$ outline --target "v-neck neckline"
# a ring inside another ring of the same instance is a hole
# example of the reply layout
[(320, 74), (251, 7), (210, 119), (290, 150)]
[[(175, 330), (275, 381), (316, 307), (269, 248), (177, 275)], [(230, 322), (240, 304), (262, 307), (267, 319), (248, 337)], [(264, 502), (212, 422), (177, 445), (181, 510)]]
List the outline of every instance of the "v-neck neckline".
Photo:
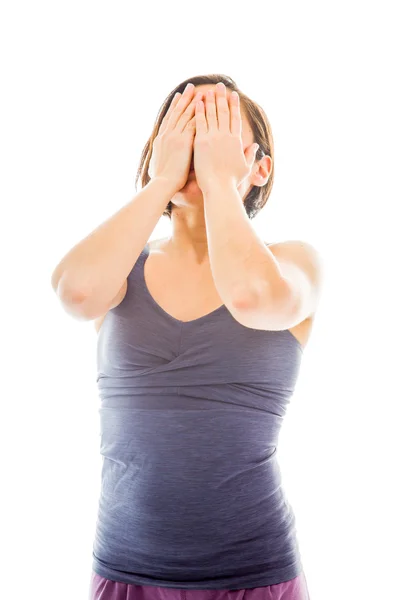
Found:
[(150, 254), (148, 242), (145, 247), (145, 255), (140, 269), (143, 288), (148, 298), (154, 307), (162, 314), (168, 319), (172, 321), (181, 325), (188, 325), (197, 323), (202, 322), (208, 318), (215, 316), (220, 313), (227, 311), (229, 312), (225, 304), (221, 305), (212, 311), (195, 319), (183, 321), (172, 316), (171, 314), (164, 310), (154, 298), (150, 292), (146, 282), (145, 275), (145, 265), (146, 261)]

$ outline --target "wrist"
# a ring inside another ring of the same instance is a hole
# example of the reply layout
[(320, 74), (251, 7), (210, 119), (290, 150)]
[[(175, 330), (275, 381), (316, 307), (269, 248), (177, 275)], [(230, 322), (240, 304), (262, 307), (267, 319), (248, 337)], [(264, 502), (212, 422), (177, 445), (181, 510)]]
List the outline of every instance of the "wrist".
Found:
[(226, 192), (230, 190), (233, 190), (237, 191), (237, 186), (234, 180), (230, 178), (231, 179), (225, 178), (226, 179), (216, 178), (208, 180), (206, 185), (203, 185), (202, 189), (203, 197), (205, 198), (210, 195), (214, 195), (216, 193)]
[(158, 188), (164, 192), (166, 192), (171, 198), (175, 195), (178, 190), (177, 186), (172, 181), (165, 177), (157, 176), (149, 181), (147, 185)]

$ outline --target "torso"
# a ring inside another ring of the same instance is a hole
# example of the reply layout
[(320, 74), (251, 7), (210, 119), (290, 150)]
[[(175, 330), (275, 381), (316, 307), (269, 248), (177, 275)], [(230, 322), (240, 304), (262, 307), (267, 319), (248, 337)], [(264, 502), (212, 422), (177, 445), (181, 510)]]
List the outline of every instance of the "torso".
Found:
[[(145, 264), (145, 278), (147, 287), (152, 297), (165, 311), (175, 318), (182, 321), (191, 321), (211, 312), (223, 304), (214, 284), (210, 268), (206, 265), (195, 270), (189, 268), (185, 268), (183, 264), (177, 265), (172, 263), (165, 253), (156, 251), (162, 247), (163, 239), (149, 242), (150, 253)], [(309, 317), (289, 330), (304, 349), (311, 332), (313, 318)], [(105, 315), (95, 320), (95, 327), (98, 333), (105, 316)], [(182, 269), (185, 273), (185, 277), (182, 277)]]

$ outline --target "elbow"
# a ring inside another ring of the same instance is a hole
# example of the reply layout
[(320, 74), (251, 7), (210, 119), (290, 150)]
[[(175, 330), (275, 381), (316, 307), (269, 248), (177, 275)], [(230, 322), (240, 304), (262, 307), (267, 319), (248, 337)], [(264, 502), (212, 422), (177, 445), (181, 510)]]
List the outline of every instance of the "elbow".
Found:
[(90, 320), (93, 318), (88, 308), (87, 297), (81, 291), (69, 286), (63, 277), (59, 277), (58, 280), (53, 276), (51, 281), (53, 289), (57, 295), (65, 311), (72, 316), (79, 320)]
[(241, 310), (244, 312), (252, 312), (259, 309), (261, 306), (264, 311), (268, 306), (268, 310), (272, 313), (281, 311), (283, 306), (287, 306), (289, 299), (288, 287), (284, 278), (281, 278), (278, 282), (273, 283), (265, 280), (257, 282), (251, 289), (249, 288), (240, 296), (236, 296), (236, 300), (233, 304), (234, 309), (238, 311)]
[(240, 310), (252, 309), (260, 304), (260, 298), (271, 297), (272, 287), (269, 282), (264, 280), (255, 282), (253, 279), (252, 284), (245, 287), (246, 288), (235, 294), (235, 298), (232, 305), (235, 309)]
[(52, 277), (51, 282), (53, 289), (63, 302), (81, 304), (86, 296), (83, 292), (78, 290), (76, 287), (72, 286), (67, 280), (65, 272), (60, 276), (55, 270)]

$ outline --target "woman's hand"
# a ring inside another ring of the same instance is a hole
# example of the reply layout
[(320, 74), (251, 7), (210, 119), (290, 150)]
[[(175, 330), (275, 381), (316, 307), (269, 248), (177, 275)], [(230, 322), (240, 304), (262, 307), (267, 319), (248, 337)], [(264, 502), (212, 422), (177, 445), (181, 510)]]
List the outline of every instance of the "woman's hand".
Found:
[(203, 101), (197, 102), (195, 112), (194, 165), (197, 183), (204, 194), (214, 183), (232, 183), (237, 187), (250, 174), (255, 158), (258, 145), (253, 143), (244, 153), (241, 136), (242, 128), (242, 121), (240, 112), (239, 97), (236, 92), (232, 92), (228, 103), (225, 85), (219, 82), (216, 86), (216, 95), (213, 90), (207, 92), (205, 110)]
[(164, 178), (173, 185), (174, 193), (183, 187), (187, 182), (192, 156), (195, 131), (195, 110), (196, 98), (201, 97), (200, 92), (193, 97), (195, 86), (189, 82), (182, 94), (177, 93), (173, 99), (166, 114), (163, 119), (159, 129), (158, 134), (153, 143), (152, 155), (149, 166), (149, 178)]

